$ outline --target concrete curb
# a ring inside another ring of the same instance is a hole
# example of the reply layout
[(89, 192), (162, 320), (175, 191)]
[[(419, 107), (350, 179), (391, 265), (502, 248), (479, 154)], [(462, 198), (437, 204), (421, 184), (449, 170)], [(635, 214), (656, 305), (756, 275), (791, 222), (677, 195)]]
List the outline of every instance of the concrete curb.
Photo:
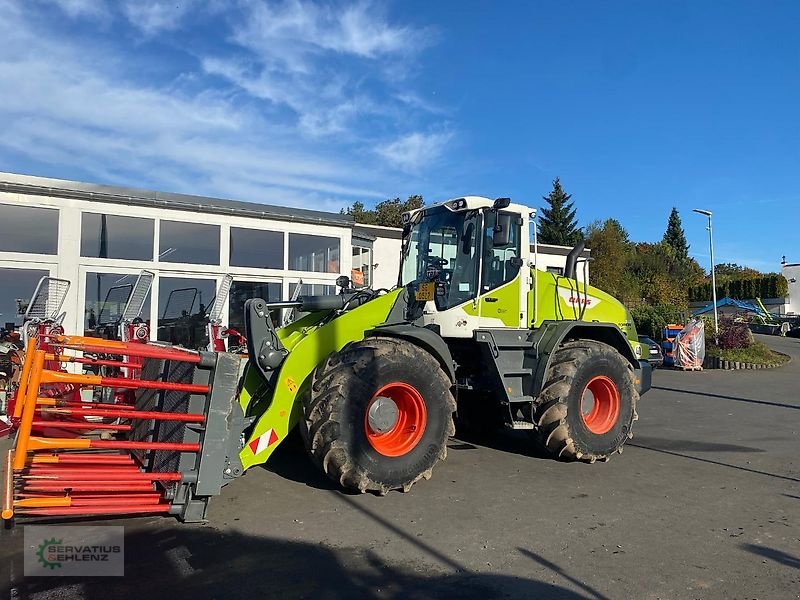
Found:
[(759, 364), (725, 360), (719, 357), (706, 356), (703, 365), (703, 369), (738, 370), (757, 370), (777, 368), (789, 364), (792, 360), (790, 356), (773, 350), (777, 354), (786, 357), (785, 362), (777, 363)]

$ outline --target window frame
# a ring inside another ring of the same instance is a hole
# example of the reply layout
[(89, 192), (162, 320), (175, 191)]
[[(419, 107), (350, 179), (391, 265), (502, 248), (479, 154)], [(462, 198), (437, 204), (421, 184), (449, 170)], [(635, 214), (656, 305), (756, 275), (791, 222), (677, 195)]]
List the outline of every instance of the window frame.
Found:
[[(160, 223), (161, 219), (153, 217), (140, 216), (107, 211), (99, 212), (81, 209), (79, 217), (80, 227), (80, 234), (78, 240), (78, 256), (80, 261), (90, 260), (99, 261), (124, 261), (134, 263), (147, 263), (154, 264), (158, 261), (155, 260), (159, 238), (156, 233), (160, 233)], [(99, 257), (83, 255), (84, 215), (91, 214), (100, 216), (104, 215), (112, 217), (125, 218), (130, 218), (150, 221), (152, 225), (152, 233), (150, 253), (150, 258), (145, 259), (137, 258)]]
[[(56, 264), (52, 263), (12, 261), (0, 259), (0, 269), (31, 271), (42, 271), (47, 274), (44, 276), (58, 277), (58, 268)], [(16, 324), (17, 316), (10, 320), (5, 317), (0, 315), (0, 327), (4, 326), (6, 322), (10, 322), (13, 320)], [(35, 283), (30, 292), (32, 295), (35, 290)]]
[[(299, 274), (303, 273), (312, 274), (317, 277), (327, 275), (337, 275), (341, 274), (343, 263), (342, 257), (343, 255), (343, 250), (346, 246), (341, 236), (324, 234), (312, 232), (294, 231), (288, 231), (286, 237), (286, 251), (285, 270), (292, 273)], [(305, 269), (296, 269), (292, 267), (292, 263), (291, 244), (292, 236), (298, 236), (324, 238), (336, 241), (338, 246), (338, 269), (333, 271), (327, 270), (327, 264), (330, 262), (330, 258), (326, 257), (326, 270), (322, 271), (309, 270)]]
[[(234, 225), (227, 225), (228, 235), (227, 234), (228, 241), (227, 264), (231, 269), (246, 270), (255, 270), (260, 272), (267, 271), (287, 271), (288, 255), (287, 237), (294, 232), (282, 231), (277, 231), (273, 229), (265, 229), (250, 227), (245, 227)], [(233, 263), (233, 254), (234, 230), (254, 231), (266, 234), (276, 234), (280, 235), (281, 260), (279, 267), (265, 266), (258, 267), (254, 266), (237, 265)]]
[[(174, 218), (159, 218), (157, 225), (157, 236), (154, 244), (156, 248), (153, 263), (161, 267), (163, 264), (165, 269), (178, 269), (182, 267), (189, 271), (203, 266), (214, 267), (218, 270), (226, 268), (225, 262), (230, 262), (223, 260), (223, 232), (228, 225), (224, 224), (203, 222), (192, 220), (183, 220), (179, 221)], [(163, 260), (161, 256), (162, 252), (161, 248), (162, 230), (164, 223), (177, 223), (181, 225), (190, 225), (204, 227), (213, 227), (217, 228), (217, 263), (199, 262), (184, 262)]]
[(28, 260), (38, 260), (42, 262), (49, 262), (54, 260), (58, 260), (62, 250), (61, 235), (62, 237), (62, 212), (60, 207), (35, 204), (27, 204), (3, 201), (0, 198), (0, 210), (6, 206), (13, 208), (22, 209), (41, 210), (54, 211), (56, 215), (56, 230), (55, 234), (56, 244), (54, 253), (49, 253), (33, 252), (25, 250), (4, 250), (0, 249), (0, 260), (7, 258), (10, 260), (27, 260), (21, 257), (35, 257)]

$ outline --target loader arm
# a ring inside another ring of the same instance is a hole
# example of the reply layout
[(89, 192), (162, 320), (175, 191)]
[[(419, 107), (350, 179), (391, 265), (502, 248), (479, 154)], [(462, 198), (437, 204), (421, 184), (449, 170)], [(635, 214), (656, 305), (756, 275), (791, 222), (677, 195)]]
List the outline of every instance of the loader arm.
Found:
[[(322, 320), (327, 313), (313, 313), (277, 331), (277, 337), (288, 353), (282, 363), (272, 372), (268, 372), (269, 382), (251, 362), (245, 374), (239, 399), (245, 414), (256, 419), (252, 428), (246, 435), (245, 443), (240, 452), (239, 458), (244, 469), (264, 463), (297, 423), (302, 410), (298, 399), (310, 384), (312, 374), (315, 368), (324, 363), (328, 355), (340, 350), (350, 343), (362, 340), (369, 331), (385, 323), (399, 297), (404, 290), (400, 288), (378, 297), (352, 310), (346, 312), (328, 321)], [(254, 345), (258, 347), (258, 340), (253, 340)]]

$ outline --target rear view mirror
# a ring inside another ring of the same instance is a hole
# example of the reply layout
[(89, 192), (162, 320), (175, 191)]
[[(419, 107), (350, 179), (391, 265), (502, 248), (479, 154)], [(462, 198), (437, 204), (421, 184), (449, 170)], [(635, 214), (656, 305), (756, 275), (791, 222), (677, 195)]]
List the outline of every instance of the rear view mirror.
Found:
[(473, 243), (473, 239), (475, 227), (474, 223), (469, 223), (467, 227), (465, 232), (462, 237), (462, 253), (468, 256), (471, 252)]
[(512, 214), (498, 214), (496, 223), (493, 234), (493, 247), (501, 247), (506, 246), (509, 244), (511, 236), (512, 218)]
[(493, 204), (493, 210), (500, 210), (508, 207), (511, 203), (511, 199), (506, 197), (496, 198)]

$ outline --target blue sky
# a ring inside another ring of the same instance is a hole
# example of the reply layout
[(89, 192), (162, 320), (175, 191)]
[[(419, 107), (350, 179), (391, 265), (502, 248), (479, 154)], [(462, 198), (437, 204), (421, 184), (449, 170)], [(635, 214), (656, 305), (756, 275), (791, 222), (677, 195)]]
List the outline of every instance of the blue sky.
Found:
[(347, 2), (200, 0), (0, 0), (0, 170), (331, 210), (361, 200), (368, 204), (390, 197), (421, 193), (429, 202), (466, 194), (505, 196), (538, 207), (556, 175), (574, 198), (582, 224), (611, 216), (620, 220), (635, 240), (660, 240), (672, 205), (679, 207), (694, 256), (708, 266), (706, 223), (691, 208), (714, 210), (716, 262), (737, 262), (765, 270), (778, 270), (780, 257), (800, 262), (796, 231), (800, 200), (800, 5), (795, 2), (516, 2), (441, 1)]

